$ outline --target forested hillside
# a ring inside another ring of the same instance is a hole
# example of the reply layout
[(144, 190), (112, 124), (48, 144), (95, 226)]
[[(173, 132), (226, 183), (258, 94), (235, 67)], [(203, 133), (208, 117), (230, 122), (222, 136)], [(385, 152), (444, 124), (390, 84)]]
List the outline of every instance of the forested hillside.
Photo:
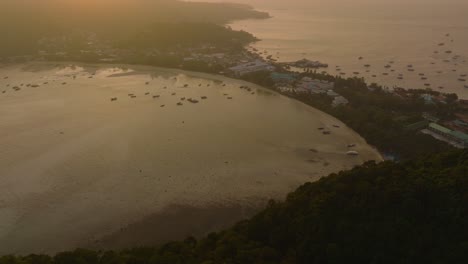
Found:
[(55, 263), (59, 264), (84, 263), (357, 263), (467, 263), (468, 256), (468, 150), (440, 154), (402, 163), (385, 162), (378, 164), (370, 162), (352, 170), (331, 175), (317, 182), (305, 184), (289, 195), (285, 202), (270, 202), (269, 206), (250, 220), (244, 221), (227, 230), (209, 235), (199, 240), (188, 238), (184, 241), (172, 242), (156, 248), (138, 248), (121, 251), (96, 252), (88, 250), (60, 253), (53, 257), (34, 255), (23, 257), (6, 256), (0, 259), (0, 263)]

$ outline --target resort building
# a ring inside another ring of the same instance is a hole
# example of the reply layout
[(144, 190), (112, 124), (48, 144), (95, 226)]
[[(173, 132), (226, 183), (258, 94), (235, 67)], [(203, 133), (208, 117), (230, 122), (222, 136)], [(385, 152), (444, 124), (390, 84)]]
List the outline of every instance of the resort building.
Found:
[(275, 67), (261, 60), (257, 60), (252, 62), (242, 64), (229, 68), (229, 70), (238, 76), (241, 76), (252, 73), (264, 71), (274, 71)]
[(337, 107), (342, 105), (346, 105), (350, 102), (344, 97), (342, 96), (338, 96), (336, 97), (335, 97), (332, 103), (333, 108), (334, 107)]
[(424, 133), (429, 134), (440, 140), (444, 141), (456, 147), (461, 148), (468, 148), (468, 134), (459, 131), (455, 131), (435, 123), (430, 123), (428, 128), (424, 130), (421, 131)]
[(310, 92), (310, 93), (317, 94), (326, 93), (334, 88), (334, 84), (335, 83), (326, 81), (313, 79), (309, 77), (303, 77), (298, 85), (298, 87), (311, 91)]

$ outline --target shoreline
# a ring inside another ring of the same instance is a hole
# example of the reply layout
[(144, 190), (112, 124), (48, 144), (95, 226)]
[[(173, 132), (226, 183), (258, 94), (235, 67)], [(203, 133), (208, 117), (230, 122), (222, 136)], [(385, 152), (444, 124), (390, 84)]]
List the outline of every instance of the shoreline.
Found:
[[(223, 227), (225, 220), (238, 221), (253, 214), (269, 199), (283, 200), (286, 194), (306, 182), (314, 181), (331, 173), (352, 168), (368, 160), (380, 160), (381, 156), (356, 132), (326, 113), (261, 86), (219, 75), (145, 66), (107, 64), (96, 65), (71, 62), (37, 62), (27, 66), (17, 65), (6, 71), (11, 73), (9, 82), (34, 82), (47, 80), (50, 84), (35, 88), (24, 87), (21, 92), (13, 92), (0, 99), (9, 113), (1, 122), (11, 130), (1, 141), (2, 149), (6, 154), (0, 172), (5, 178), (0, 185), (11, 193), (4, 193), (0, 199), (11, 212), (0, 232), (15, 253), (31, 253), (46, 246), (43, 252), (56, 252), (82, 245), (87, 246), (104, 236), (103, 245), (112, 238), (132, 239), (130, 230), (143, 230), (140, 234), (154, 222), (164, 222), (162, 215), (170, 215), (172, 206), (176, 206), (178, 215), (193, 214), (207, 228), (206, 232)], [(170, 96), (174, 91), (180, 96), (208, 95), (208, 100), (193, 105), (175, 106), (178, 98)], [(133, 75), (109, 78), (117, 67), (124, 67), (138, 71)], [(202, 234), (195, 222), (182, 233), (170, 232), (165, 235)], [(80, 73), (75, 80), (67, 69), (56, 76), (51, 73), (74, 64)], [(350, 157), (345, 154), (349, 143), (356, 143), (361, 157)], [(43, 234), (53, 235), (57, 238), (48, 245), (38, 244)], [(324, 136), (316, 129), (321, 126), (329, 126), (333, 131), (332, 135)], [(259, 93), (253, 95), (238, 88), (246, 84)], [(144, 97), (145, 92), (160, 94), (157, 105), (150, 95)], [(48, 107), (48, 102), (63, 102), (65, 95), (70, 107), (54, 103)], [(18, 126), (26, 126), (30, 132), (16, 133)], [(47, 122), (41, 122), (42, 113), (53, 115)], [(123, 98), (129, 93), (137, 93), (138, 99)], [(224, 93), (229, 93), (235, 99), (225, 101)], [(15, 108), (18, 99), (27, 107)], [(88, 79), (100, 66), (103, 71)], [(13, 121), (21, 123), (21, 117), (29, 122), (9, 125)], [(218, 222), (213, 211), (218, 212), (222, 218)], [(119, 97), (118, 102), (108, 102), (113, 97)], [(231, 214), (224, 206), (232, 209), (237, 213)], [(11, 230), (8, 225), (23, 227)], [(183, 88), (184, 84), (190, 84), (191, 89)], [(15, 68), (23, 72), (15, 75)], [(64, 231), (63, 226), (74, 226)], [(205, 87), (198, 88), (199, 83), (204, 83)], [(130, 228), (120, 233), (122, 227)], [(38, 118), (26, 118), (32, 114)], [(158, 104), (167, 104), (161, 109)], [(189, 135), (198, 139), (194, 142)], [(22, 142), (20, 147), (14, 142)]]

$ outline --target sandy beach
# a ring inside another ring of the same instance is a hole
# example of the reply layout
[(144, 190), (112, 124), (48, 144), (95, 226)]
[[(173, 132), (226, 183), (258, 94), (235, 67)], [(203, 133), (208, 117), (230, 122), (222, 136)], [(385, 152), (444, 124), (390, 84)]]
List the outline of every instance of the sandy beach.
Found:
[[(381, 160), (380, 155), (357, 134), (335, 118), (303, 104), (249, 83), (213, 75), (139, 66), (93, 65), (39, 62), (17, 65), (2, 65), (0, 72), (0, 254), (51, 253), (80, 246), (119, 247), (139, 239), (138, 234), (150, 234), (154, 239), (140, 240), (152, 243), (215, 230), (249, 216), (269, 199), (280, 199), (303, 183), (316, 180), (333, 172), (351, 168), (368, 160)], [(181, 221), (185, 227), (179, 230), (173, 225), (166, 225), (174, 214), (194, 221)], [(348, 144), (355, 144), (360, 156), (347, 156)], [(324, 135), (318, 127), (330, 131), (330, 135)], [(251, 90), (239, 89), (247, 85)], [(222, 208), (236, 208), (232, 212)]]

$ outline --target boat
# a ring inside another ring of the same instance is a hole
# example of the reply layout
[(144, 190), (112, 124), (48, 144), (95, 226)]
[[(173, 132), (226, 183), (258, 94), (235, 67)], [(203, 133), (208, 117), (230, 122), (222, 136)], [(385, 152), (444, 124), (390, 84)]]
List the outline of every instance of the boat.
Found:
[(180, 102), (179, 103), (178, 101), (177, 106), (182, 106), (184, 104)]
[(159, 95), (154, 95), (153, 98), (159, 98), (161, 96)]
[(201, 99), (206, 100), (207, 98), (207, 96), (201, 96)]
[(350, 156), (357, 156), (360, 154), (356, 151), (348, 151), (346, 154)]
[(462, 78), (461, 78), (457, 79), (462, 82), (465, 82), (467, 80)]
[(468, 85), (463, 85), (465, 86), (463, 87), (468, 89)]
[(347, 146), (348, 148), (352, 148), (356, 146), (356, 144), (348, 144)]

